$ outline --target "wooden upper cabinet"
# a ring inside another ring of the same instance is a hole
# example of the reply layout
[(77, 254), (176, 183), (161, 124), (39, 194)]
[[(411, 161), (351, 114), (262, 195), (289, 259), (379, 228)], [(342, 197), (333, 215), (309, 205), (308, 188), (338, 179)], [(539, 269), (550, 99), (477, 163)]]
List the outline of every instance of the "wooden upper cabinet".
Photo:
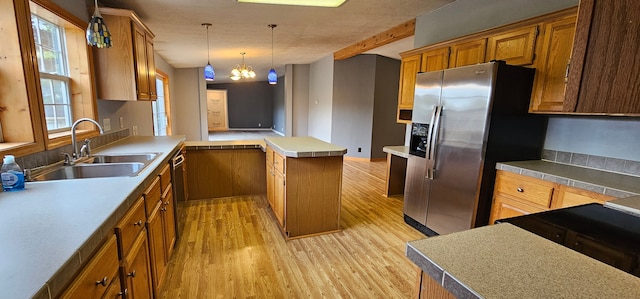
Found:
[(451, 51), (449, 47), (443, 47), (445, 48), (436, 49), (432, 50), (422, 53), (422, 58), (420, 72), (427, 72), (436, 71), (440, 70), (447, 69), (449, 64), (449, 56)]
[(413, 103), (416, 79), (416, 75), (421, 69), (421, 61), (422, 53), (409, 56), (402, 58), (400, 73), (398, 103), (398, 108), (397, 121), (400, 123), (411, 123)]
[(485, 61), (498, 60), (502, 60), (511, 65), (518, 65), (523, 66), (533, 64), (535, 46), (538, 33), (538, 25), (513, 30), (489, 37), (487, 41), (487, 48)]
[(153, 47), (153, 33), (142, 23), (137, 15), (132, 11), (124, 9), (100, 8), (101, 13), (112, 35), (113, 44), (111, 48), (93, 48), (95, 60), (98, 99), (111, 100), (153, 100), (157, 98), (155, 87), (155, 65)]
[(567, 18), (545, 24), (541, 38), (541, 44), (538, 48), (538, 57), (535, 65), (536, 72), (531, 102), (530, 112), (559, 112), (563, 111), (567, 78), (567, 71), (571, 54), (575, 29), (575, 15)]
[(564, 111), (573, 111), (577, 113), (598, 114), (619, 114), (640, 115), (640, 79), (637, 74), (640, 60), (640, 1), (634, 0), (581, 0), (579, 6), (575, 37), (565, 99)]
[(476, 64), (485, 62), (485, 56), (487, 44), (487, 38), (482, 39), (474, 40), (457, 44), (451, 46), (451, 54), (449, 60), (449, 67), (451, 68), (464, 66)]

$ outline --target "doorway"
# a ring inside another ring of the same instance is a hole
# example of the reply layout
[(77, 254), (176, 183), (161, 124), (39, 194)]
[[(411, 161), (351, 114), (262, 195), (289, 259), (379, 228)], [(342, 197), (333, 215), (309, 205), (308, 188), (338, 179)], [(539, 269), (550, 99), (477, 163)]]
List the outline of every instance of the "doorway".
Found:
[(207, 90), (207, 117), (208, 131), (225, 131), (229, 129), (228, 123), (227, 104), (227, 90)]

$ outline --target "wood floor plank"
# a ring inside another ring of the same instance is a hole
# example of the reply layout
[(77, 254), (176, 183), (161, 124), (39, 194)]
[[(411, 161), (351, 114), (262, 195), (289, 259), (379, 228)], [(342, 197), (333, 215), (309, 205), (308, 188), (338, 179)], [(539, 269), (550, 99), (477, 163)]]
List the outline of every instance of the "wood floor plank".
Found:
[(383, 197), (386, 161), (373, 162), (345, 160), (343, 168), (342, 208), (341, 213), (341, 232), (285, 241), (264, 195), (221, 198), (189, 201), (184, 203), (188, 218), (168, 267), (166, 281), (159, 293), (159, 298), (414, 298), (417, 267), (404, 256), (406, 241), (424, 238), (424, 236), (404, 223), (402, 211), (402, 196)]

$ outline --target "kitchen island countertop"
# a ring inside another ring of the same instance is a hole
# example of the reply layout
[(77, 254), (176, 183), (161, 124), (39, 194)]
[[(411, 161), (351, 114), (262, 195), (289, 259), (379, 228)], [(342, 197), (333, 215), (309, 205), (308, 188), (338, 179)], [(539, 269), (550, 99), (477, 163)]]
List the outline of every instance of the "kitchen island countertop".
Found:
[(331, 144), (312, 137), (265, 137), (265, 141), (269, 146), (273, 147), (275, 151), (287, 157), (299, 158), (308, 157), (316, 157), (339, 156), (345, 155), (348, 149)]
[(452, 294), (460, 298), (640, 298), (640, 278), (634, 276), (512, 225), (508, 222), (445, 235), (408, 242), (406, 250), (407, 257)]

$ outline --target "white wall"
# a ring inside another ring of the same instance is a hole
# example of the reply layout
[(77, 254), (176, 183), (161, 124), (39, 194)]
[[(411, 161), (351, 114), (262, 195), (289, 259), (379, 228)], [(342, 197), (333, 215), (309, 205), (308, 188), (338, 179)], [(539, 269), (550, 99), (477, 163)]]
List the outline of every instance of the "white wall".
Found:
[[(132, 135), (150, 136), (154, 136), (153, 127), (152, 105), (150, 101), (125, 101), (103, 100), (98, 100), (98, 121), (104, 125), (104, 121), (106, 118), (110, 119), (111, 127), (111, 131), (117, 130), (123, 128), (129, 128)], [(122, 117), (123, 122), (123, 126), (120, 128), (120, 117)], [(133, 129), (134, 125), (137, 128), (135, 133)]]
[(175, 69), (175, 77), (173, 87), (175, 91), (175, 102), (174, 111), (176, 126), (175, 135), (186, 135), (186, 139), (190, 141), (208, 140), (208, 136), (206, 122), (206, 85), (202, 76), (199, 76), (202, 72), (201, 68), (184, 68), (182, 69)]
[(308, 135), (327, 142), (331, 142), (332, 118), (333, 82), (333, 73), (334, 65), (333, 54), (331, 54), (315, 62), (310, 65), (309, 94), (309, 104)]
[(306, 64), (304, 65), (292, 65), (292, 98), (292, 136), (308, 136), (310, 96), (309, 90), (310, 76), (310, 65)]

